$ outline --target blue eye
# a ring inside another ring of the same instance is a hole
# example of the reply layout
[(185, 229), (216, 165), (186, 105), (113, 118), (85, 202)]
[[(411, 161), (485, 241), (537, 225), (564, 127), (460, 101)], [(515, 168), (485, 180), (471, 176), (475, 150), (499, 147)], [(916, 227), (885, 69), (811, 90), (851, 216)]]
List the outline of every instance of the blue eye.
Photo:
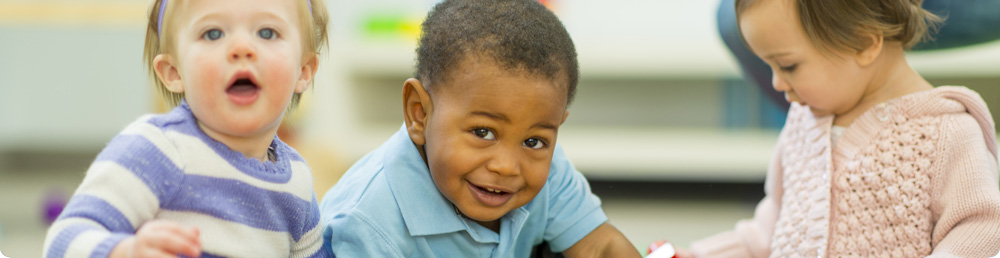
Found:
[(264, 39), (271, 39), (275, 36), (276, 32), (272, 29), (268, 28), (266, 28), (258, 31), (258, 36)]
[(472, 133), (478, 137), (488, 140), (492, 140), (496, 139), (494, 134), (491, 130), (483, 128), (477, 128), (472, 130)]
[(222, 31), (217, 29), (213, 29), (206, 31), (202, 36), (204, 39), (212, 41), (216, 40), (222, 37), (223, 35)]
[(536, 138), (529, 138), (523, 142), (523, 145), (532, 149), (539, 149), (544, 148), (546, 144), (542, 141)]

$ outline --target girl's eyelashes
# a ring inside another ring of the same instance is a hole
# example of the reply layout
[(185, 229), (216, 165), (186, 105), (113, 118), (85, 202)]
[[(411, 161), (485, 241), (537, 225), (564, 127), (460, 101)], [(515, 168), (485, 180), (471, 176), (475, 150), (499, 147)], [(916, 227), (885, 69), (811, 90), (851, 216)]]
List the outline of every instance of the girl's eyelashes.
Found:
[(783, 66), (779, 66), (779, 69), (786, 72), (791, 72), (795, 70), (796, 67), (797, 69), (797, 64), (792, 64), (794, 65)]
[(202, 38), (206, 40), (213, 41), (218, 39), (222, 37), (223, 36), (223, 32), (221, 30), (217, 29), (210, 29), (202, 33)]
[(489, 129), (485, 128), (475, 128), (471, 130), (472, 133), (478, 137), (487, 140), (494, 140), (497, 138), (496, 137), (493, 131)]
[(523, 143), (524, 146), (533, 149), (541, 149), (546, 147), (548, 145), (543, 140), (536, 138), (528, 138), (530, 139), (526, 139)]
[[(212, 41), (217, 40), (223, 37), (224, 33), (219, 29), (213, 29), (215, 28), (204, 31), (201, 36), (205, 40)], [(271, 28), (264, 28), (257, 31), (257, 36), (263, 39), (269, 40), (278, 37), (278, 32)]]
[(269, 28), (263, 28), (258, 31), (257, 34), (260, 38), (265, 39), (272, 39), (277, 36), (277, 32), (273, 29)]

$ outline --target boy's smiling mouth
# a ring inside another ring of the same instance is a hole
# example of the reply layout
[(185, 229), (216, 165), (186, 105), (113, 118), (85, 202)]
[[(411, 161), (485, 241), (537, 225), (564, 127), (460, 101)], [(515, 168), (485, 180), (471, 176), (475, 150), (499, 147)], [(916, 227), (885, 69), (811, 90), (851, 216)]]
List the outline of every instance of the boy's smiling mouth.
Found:
[(226, 93), (231, 101), (239, 105), (247, 105), (252, 103), (259, 97), (260, 88), (256, 82), (253, 74), (247, 71), (238, 71), (230, 81), (228, 88), (226, 89)]
[(482, 186), (474, 184), (471, 182), (466, 182), (473, 195), (479, 202), (488, 206), (496, 207), (501, 206), (511, 199), (513, 195), (513, 192), (505, 189), (501, 189), (494, 187)]

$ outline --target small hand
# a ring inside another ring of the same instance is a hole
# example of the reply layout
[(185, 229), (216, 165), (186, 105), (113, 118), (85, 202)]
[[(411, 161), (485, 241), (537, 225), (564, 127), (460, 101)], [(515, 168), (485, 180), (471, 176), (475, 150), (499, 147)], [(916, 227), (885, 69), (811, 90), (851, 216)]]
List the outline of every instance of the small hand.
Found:
[(695, 256), (687, 249), (681, 247), (675, 246), (675, 249), (676, 253), (675, 257), (680, 258), (694, 258)]
[(152, 220), (141, 226), (134, 237), (131, 237), (122, 241), (114, 248), (110, 257), (131, 258), (144, 258), (177, 257), (177, 255), (184, 255), (190, 257), (200, 257), (201, 253), (201, 244), (199, 238), (200, 233), (197, 228), (183, 225), (175, 222), (163, 220)]

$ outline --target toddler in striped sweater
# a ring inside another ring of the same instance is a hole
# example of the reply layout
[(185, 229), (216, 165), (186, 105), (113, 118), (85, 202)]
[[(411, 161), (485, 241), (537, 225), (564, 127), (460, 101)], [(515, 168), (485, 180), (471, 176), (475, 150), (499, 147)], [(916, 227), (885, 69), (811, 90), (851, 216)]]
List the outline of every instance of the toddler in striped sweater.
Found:
[(144, 54), (156, 87), (175, 108), (167, 114), (143, 116), (129, 125), (106, 146), (88, 170), (83, 181), (62, 213), (49, 229), (44, 246), (45, 257), (319, 257), (333, 256), (323, 245), (317, 200), (313, 191), (311, 172), (301, 156), (276, 136), (280, 122), (287, 111), (296, 106), (301, 94), (311, 85), (317, 68), (318, 54), (326, 40), (327, 12), (321, 0), (156, 0), (151, 4)]

